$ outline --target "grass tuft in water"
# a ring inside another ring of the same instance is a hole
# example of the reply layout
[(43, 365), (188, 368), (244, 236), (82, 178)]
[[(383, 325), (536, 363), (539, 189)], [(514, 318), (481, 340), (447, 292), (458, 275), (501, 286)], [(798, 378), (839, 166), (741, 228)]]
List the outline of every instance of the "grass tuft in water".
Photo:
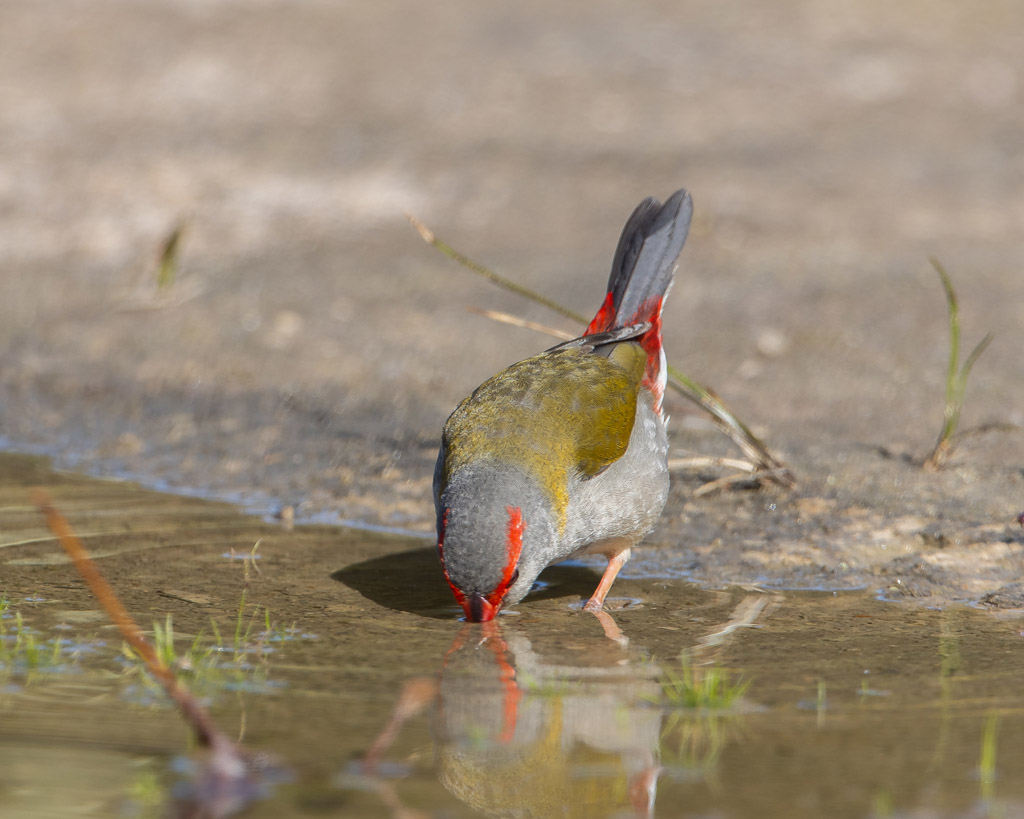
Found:
[[(162, 664), (171, 670), (178, 679), (203, 699), (211, 700), (224, 691), (251, 690), (262, 691), (270, 687), (265, 653), (258, 652), (256, 645), (234, 645), (223, 642), (215, 625), (213, 629), (214, 639), (209, 641), (201, 631), (183, 649), (178, 645), (179, 639), (175, 632), (172, 618), (168, 615), (164, 622), (153, 622), (152, 640), (156, 654)], [(160, 684), (147, 673), (144, 659), (126, 642), (121, 650), (127, 663), (126, 676), (140, 675), (148, 692), (162, 692)]]
[(55, 674), (68, 671), (80, 653), (92, 647), (90, 643), (79, 643), (57, 636), (45, 638), (25, 622), (21, 613), (13, 609), (9, 600), (4, 599), (0, 611), (4, 616), (0, 617), (0, 682), (27, 681), (40, 674)]
[(660, 683), (663, 702), (668, 708), (715, 711), (728, 710), (743, 696), (750, 684), (750, 680), (736, 679), (727, 671), (717, 666), (695, 666), (687, 654), (682, 653), (676, 667), (664, 667)]
[[(202, 631), (183, 650), (179, 647), (171, 615), (167, 616), (164, 622), (154, 622), (152, 640), (157, 657), (164, 666), (172, 670), (177, 678), (200, 696), (210, 700), (225, 691), (265, 691), (275, 686), (269, 681), (269, 656), (274, 650), (273, 644), (298, 639), (312, 639), (313, 635), (303, 633), (293, 625), (289, 629), (273, 622), (269, 608), (258, 604), (248, 607), (247, 593), (252, 580), (260, 572), (256, 560), (260, 541), (257, 541), (243, 562), (244, 583), (232, 628), (227, 639), (215, 620), (211, 618), (209, 639)], [(128, 675), (140, 673), (148, 688), (158, 690), (160, 685), (145, 672), (146, 664), (141, 656), (127, 643), (123, 647), (123, 655), (128, 663)]]
[(59, 639), (42, 640), (36, 632), (25, 624), (20, 612), (16, 612), (11, 626), (0, 620), (0, 669), (20, 673), (52, 669), (60, 664), (62, 644)]
[(749, 680), (737, 679), (728, 671), (719, 667), (695, 665), (684, 651), (676, 665), (663, 668), (660, 680), (660, 695), (650, 699), (667, 710), (662, 726), (659, 744), (661, 760), (665, 765), (687, 771), (710, 771), (716, 766), (723, 749), (742, 725), (734, 708), (751, 684)]
[(936, 471), (942, 468), (951, 456), (956, 443), (957, 433), (965, 396), (968, 377), (976, 361), (992, 341), (992, 332), (987, 333), (960, 365), (960, 324), (958, 299), (948, 273), (937, 259), (933, 257), (929, 260), (937, 273), (944, 289), (947, 303), (950, 339), (949, 360), (947, 371), (943, 426), (935, 446), (923, 463), (925, 470)]
[(737, 679), (728, 671), (719, 667), (695, 665), (688, 654), (684, 651), (679, 657), (676, 665), (663, 667), (659, 682), (660, 691), (658, 695), (645, 698), (667, 711), (662, 725), (659, 746), (661, 760), (667, 766), (689, 771), (696, 770), (707, 772), (716, 766), (722, 751), (740, 727), (737, 713), (733, 710), (749, 687), (751, 680)]

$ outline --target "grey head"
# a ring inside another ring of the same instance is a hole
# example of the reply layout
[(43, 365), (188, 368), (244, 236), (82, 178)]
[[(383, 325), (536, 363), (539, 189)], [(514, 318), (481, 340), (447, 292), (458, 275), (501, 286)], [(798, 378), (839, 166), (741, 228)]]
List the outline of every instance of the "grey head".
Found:
[(442, 478), (444, 453), (442, 449), (435, 472), (435, 504), (437, 515), (438, 546), (446, 577), (469, 620), (478, 622), (493, 619), (500, 606), (518, 602), (528, 593), (538, 575), (556, 556), (556, 532), (548, 510), (550, 505), (538, 483), (521, 469), (486, 458), (465, 465), (444, 482)]

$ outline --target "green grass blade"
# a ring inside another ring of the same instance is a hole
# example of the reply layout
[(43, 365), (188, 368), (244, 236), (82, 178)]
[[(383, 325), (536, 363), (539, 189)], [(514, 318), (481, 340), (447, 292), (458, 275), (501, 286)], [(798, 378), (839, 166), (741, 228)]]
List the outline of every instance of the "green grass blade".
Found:
[(961, 400), (966, 390), (966, 384), (969, 374), (975, 363), (980, 356), (989, 345), (995, 336), (990, 331), (975, 347), (970, 353), (960, 371), (959, 377)]
[(180, 250), (186, 224), (182, 222), (175, 226), (163, 241), (159, 255), (157, 277), (157, 291), (164, 291), (174, 284), (178, 270)]
[(973, 349), (961, 367), (960, 362), (960, 337), (961, 331), (958, 299), (950, 277), (941, 263), (934, 257), (929, 258), (938, 275), (946, 296), (949, 331), (949, 361), (947, 369), (942, 429), (935, 445), (923, 464), (924, 468), (933, 471), (941, 469), (952, 453), (961, 416), (965, 397), (968, 377), (975, 363), (994, 338), (990, 332)]
[(937, 258), (931, 256), (929, 260), (938, 275), (943, 287), (946, 299), (950, 338), (950, 345), (949, 358), (946, 382), (946, 410), (948, 419), (950, 409), (956, 402), (957, 393), (956, 389), (960, 350), (960, 329), (958, 300), (949, 275)]
[(406, 216), (423, 240), (450, 258), (473, 272), (487, 279), (502, 288), (547, 307), (565, 317), (582, 324), (586, 324), (588, 320), (580, 314), (518, 283), (499, 274), (458, 251), (439, 238), (413, 215), (406, 212)]

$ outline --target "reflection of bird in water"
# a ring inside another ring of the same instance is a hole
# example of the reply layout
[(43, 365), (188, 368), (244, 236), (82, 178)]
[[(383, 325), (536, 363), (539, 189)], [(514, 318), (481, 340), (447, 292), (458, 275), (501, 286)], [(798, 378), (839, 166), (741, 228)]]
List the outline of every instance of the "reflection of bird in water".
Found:
[(630, 662), (621, 650), (601, 642), (595, 664), (593, 645), (587, 646), (591, 658), (562, 649), (556, 663), (536, 650), (524, 633), (507, 629), (503, 635), (495, 629), (480, 641), (470, 642), (480, 629), (465, 630), (449, 652), (440, 680), (436, 728), (438, 775), (445, 787), (465, 803), (494, 816), (648, 816), (653, 808), (657, 776), (661, 713), (644, 700), (658, 695), (657, 668)]
[[(762, 623), (779, 602), (775, 595), (748, 593), (739, 598), (722, 591), (729, 614), (680, 655), (684, 665), (662, 664), (633, 649), (608, 612), (599, 615), (607, 639), (590, 639), (577, 632), (569, 640), (561, 630), (530, 631), (503, 623), (465, 624), (445, 654), (438, 676), (409, 679), (389, 722), (365, 756), (359, 770), (367, 777), (360, 786), (371, 785), (397, 818), (417, 816), (404, 805), (389, 782), (379, 777), (382, 758), (407, 720), (432, 705), (435, 766), (440, 783), (464, 803), (488, 815), (506, 817), (652, 817), (661, 767), (673, 778), (700, 779), (713, 770), (722, 751), (735, 734), (737, 709), (745, 684), (736, 684), (728, 696), (720, 684), (717, 704), (706, 693), (725, 679), (714, 658), (738, 631)], [(698, 692), (697, 702), (689, 702), (683, 694)]]
[(524, 633), (492, 624), (464, 627), (445, 656), (439, 678), (431, 685), (421, 677), (409, 683), (393, 718), (366, 757), (364, 769), (371, 770), (406, 719), (433, 700), (435, 704), (435, 758), (440, 782), (458, 799), (487, 815), (515, 817), (551, 816), (580, 817), (627, 816), (646, 817), (652, 815), (659, 767), (658, 750), (662, 713), (648, 701), (657, 697), (659, 668), (627, 654), (621, 646), (605, 641), (589, 643), (576, 639), (571, 647), (565, 646), (564, 636), (552, 635), (550, 649), (535, 647)]

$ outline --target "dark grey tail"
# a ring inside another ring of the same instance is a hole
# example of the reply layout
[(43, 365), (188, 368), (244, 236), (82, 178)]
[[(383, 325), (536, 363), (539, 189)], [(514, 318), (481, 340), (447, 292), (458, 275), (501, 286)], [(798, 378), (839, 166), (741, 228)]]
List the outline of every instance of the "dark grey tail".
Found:
[(663, 205), (651, 196), (640, 203), (625, 224), (614, 258), (605, 301), (586, 331), (590, 334), (652, 320), (660, 313), (662, 299), (672, 282), (676, 260), (687, 238), (692, 215), (692, 198), (684, 188), (673, 193)]

